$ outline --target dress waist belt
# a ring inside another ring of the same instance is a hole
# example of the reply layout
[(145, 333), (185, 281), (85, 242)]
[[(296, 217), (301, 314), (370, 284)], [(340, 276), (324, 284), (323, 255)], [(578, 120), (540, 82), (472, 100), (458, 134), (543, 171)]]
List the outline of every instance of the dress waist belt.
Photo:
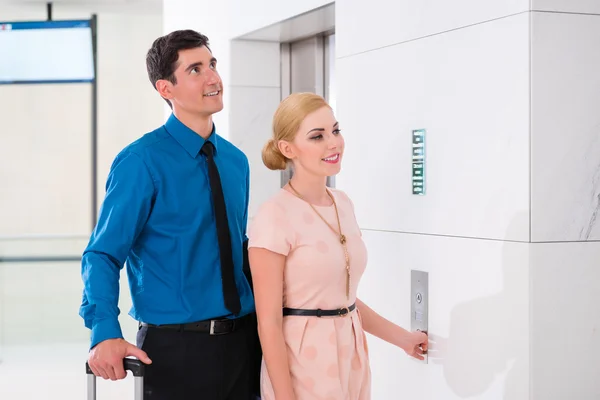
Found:
[(337, 316), (346, 316), (356, 308), (356, 304), (355, 303), (348, 307), (342, 308), (334, 310), (311, 309), (301, 309), (287, 308), (283, 308), (283, 316), (314, 316), (318, 317)]

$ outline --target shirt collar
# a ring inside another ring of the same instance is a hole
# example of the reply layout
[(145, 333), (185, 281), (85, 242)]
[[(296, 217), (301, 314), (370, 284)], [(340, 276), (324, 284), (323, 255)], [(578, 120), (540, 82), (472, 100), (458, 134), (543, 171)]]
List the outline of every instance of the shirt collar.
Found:
[[(179, 121), (175, 115), (171, 113), (171, 115), (164, 125), (168, 133), (194, 158), (196, 158), (200, 151), (206, 140)], [(213, 123), (212, 131), (207, 140), (212, 143), (216, 154), (218, 150), (218, 136), (216, 132), (215, 124)]]

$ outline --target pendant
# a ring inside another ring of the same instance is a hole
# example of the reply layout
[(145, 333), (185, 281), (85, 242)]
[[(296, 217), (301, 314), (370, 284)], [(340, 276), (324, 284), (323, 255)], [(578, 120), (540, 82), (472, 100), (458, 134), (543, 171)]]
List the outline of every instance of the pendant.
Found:
[(346, 290), (347, 299), (349, 299), (350, 283), (350, 278), (348, 273), (347, 277), (347, 281)]
[(347, 274), (346, 287), (346, 291), (347, 299), (349, 299), (350, 285), (350, 275), (349, 266), (347, 266)]
[(346, 243), (346, 239), (345, 235), (341, 234), (340, 236), (340, 240), (341, 244), (345, 244)]

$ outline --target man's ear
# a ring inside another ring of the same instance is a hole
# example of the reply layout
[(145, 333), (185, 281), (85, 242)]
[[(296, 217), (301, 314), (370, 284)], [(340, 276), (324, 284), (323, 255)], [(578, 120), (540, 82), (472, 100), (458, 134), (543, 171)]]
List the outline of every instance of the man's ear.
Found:
[(156, 82), (155, 86), (159, 94), (164, 98), (170, 101), (173, 97), (172, 91), (173, 85), (170, 81), (162, 79)]
[(296, 156), (292, 144), (284, 140), (279, 140), (277, 144), (279, 151), (287, 158), (291, 160), (293, 160)]

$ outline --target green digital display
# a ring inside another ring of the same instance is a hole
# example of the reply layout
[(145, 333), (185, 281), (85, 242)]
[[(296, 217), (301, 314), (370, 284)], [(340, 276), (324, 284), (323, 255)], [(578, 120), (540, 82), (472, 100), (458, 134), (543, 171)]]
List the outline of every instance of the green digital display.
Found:
[(425, 195), (426, 191), (426, 168), (425, 133), (426, 133), (425, 129), (412, 130), (412, 195)]

